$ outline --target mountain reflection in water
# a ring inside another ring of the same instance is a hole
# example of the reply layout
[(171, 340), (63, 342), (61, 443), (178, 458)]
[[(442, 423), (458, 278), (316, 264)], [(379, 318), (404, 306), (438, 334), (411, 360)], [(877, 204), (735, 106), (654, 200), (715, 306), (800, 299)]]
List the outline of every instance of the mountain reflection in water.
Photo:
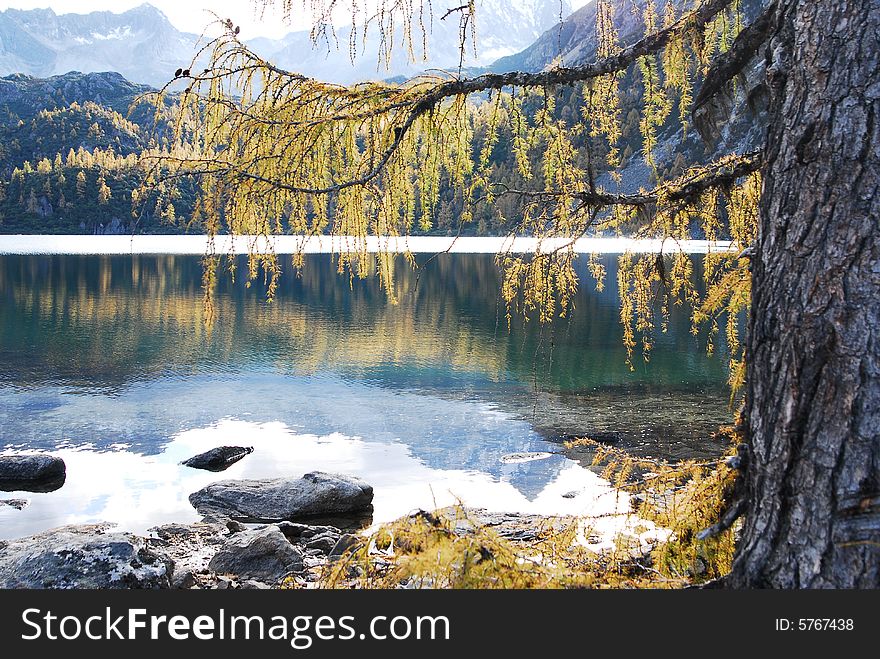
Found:
[[(668, 334), (658, 335), (650, 362), (627, 367), (619, 329), (615, 256), (601, 257), (608, 270), (605, 291), (595, 292), (582, 261), (581, 287), (571, 316), (544, 327), (515, 317), (508, 331), (497, 268), (492, 254), (449, 254), (437, 258), (417, 276), (399, 259), (392, 297), (372, 278), (338, 276), (331, 256), (308, 256), (301, 276), (286, 267), (275, 301), (267, 304), (262, 281), (247, 287), (241, 258), (235, 279), (221, 274), (215, 298), (216, 323), (206, 326), (199, 258), (188, 256), (0, 256), (0, 451), (47, 450), (63, 455), (68, 464), (68, 483), (56, 493), (27, 495), (32, 505), (20, 512), (0, 506), (0, 537), (11, 537), (61, 524), (104, 520), (140, 531), (157, 523), (195, 519), (187, 494), (218, 478), (297, 476), (314, 469), (358, 474), (376, 487), (376, 519), (390, 519), (415, 507), (453, 502), (457, 496), (470, 505), (552, 514), (600, 509), (610, 490), (588, 469), (562, 456), (556, 439), (594, 433), (639, 452), (670, 458), (716, 455), (720, 444), (709, 435), (730, 417), (724, 355), (707, 358), (704, 339), (692, 336), (686, 310), (673, 310)], [(256, 451), (221, 475), (179, 467), (178, 462), (220, 444), (254, 445)], [(505, 453), (549, 450), (550, 459), (503, 465)]]

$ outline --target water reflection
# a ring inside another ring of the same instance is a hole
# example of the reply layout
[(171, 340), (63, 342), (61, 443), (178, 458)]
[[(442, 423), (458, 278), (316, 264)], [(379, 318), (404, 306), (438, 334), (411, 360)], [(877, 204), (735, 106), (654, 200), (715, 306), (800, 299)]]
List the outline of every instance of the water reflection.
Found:
[(492, 255), (447, 255), (436, 260), (418, 277), (400, 263), (392, 303), (375, 278), (349, 280), (336, 274), (336, 264), (327, 256), (309, 256), (301, 276), (286, 271), (276, 301), (267, 305), (260, 281), (248, 290), (242, 278), (221, 277), (216, 298), (218, 321), (209, 331), (205, 323), (199, 258), (183, 256), (0, 256), (0, 449), (59, 451), (68, 461), (68, 483), (57, 494), (35, 495), (26, 511), (0, 508), (0, 534), (7, 537), (47, 525), (103, 519), (141, 528), (165, 521), (195, 518), (186, 495), (218, 476), (181, 467), (176, 462), (223, 443), (260, 448), (221, 477), (299, 475), (313, 468), (358, 474), (376, 486), (376, 518), (388, 518), (454, 494), (490, 508), (562, 512), (587, 501), (560, 497), (578, 488), (591, 501), (603, 487), (591, 472), (560, 456), (526, 463), (501, 464), (503, 454), (527, 451), (559, 451), (548, 439), (599, 431), (653, 455), (679, 457), (717, 452), (707, 435), (729, 417), (723, 357), (707, 358), (684, 313), (673, 313), (669, 333), (658, 338), (652, 360), (631, 373), (626, 365), (618, 327), (614, 257), (604, 257), (609, 277), (603, 294), (583, 285), (571, 317), (546, 328), (517, 319), (508, 333), (498, 295), (500, 284)]
[[(416, 508), (452, 505), (459, 501), (497, 511), (513, 510), (551, 515), (592, 513), (603, 514), (628, 510), (628, 503), (595, 474), (557, 455), (545, 462), (552, 463), (538, 473), (530, 473), (519, 465), (501, 465), (499, 459), (504, 448), (486, 449), (499, 467), (488, 470), (432, 466), (403, 441), (377, 441), (335, 433), (320, 435), (297, 433), (281, 422), (256, 423), (227, 418), (211, 426), (184, 431), (174, 436), (161, 453), (145, 456), (120, 446), (113, 450), (97, 451), (84, 447), (59, 449), (55, 452), (67, 462), (69, 477), (64, 489), (56, 494), (16, 494), (16, 498), (28, 498), (31, 504), (21, 511), (0, 506), (0, 538), (11, 538), (66, 524), (108, 521), (139, 533), (162, 523), (196, 521), (198, 516), (188, 502), (188, 495), (218, 479), (218, 475), (179, 465), (182, 460), (222, 443), (236, 442), (245, 436), (256, 452), (228, 469), (221, 478), (254, 478), (301, 475), (313, 469), (366, 476), (375, 489), (373, 523), (392, 521)], [(527, 481), (536, 487), (522, 488)]]
[(377, 278), (353, 279), (337, 276), (335, 262), (328, 257), (310, 256), (301, 277), (287, 269), (274, 304), (266, 304), (260, 282), (249, 288), (243, 278), (221, 277), (217, 298), (219, 322), (210, 333), (205, 327), (199, 258), (174, 256), (154, 257), (0, 256), (0, 334), (2, 338), (3, 380), (11, 384), (56, 383), (112, 388), (151, 377), (256, 368), (279, 369), (298, 374), (335, 370), (389, 384), (405, 382), (408, 389), (423, 376), (430, 386), (457, 372), (477, 372), (492, 380), (530, 380), (537, 369), (540, 383), (562, 391), (578, 391), (595, 387), (646, 385), (665, 387), (717, 386), (723, 379), (723, 361), (707, 359), (690, 330), (687, 313), (674, 312), (669, 333), (660, 336), (650, 364), (631, 374), (624, 362), (618, 324), (614, 257), (603, 257), (610, 274), (604, 293), (593, 291), (585, 271), (574, 314), (548, 329), (516, 318), (509, 333), (499, 298), (500, 278), (492, 255), (447, 255), (432, 262), (419, 276), (400, 264), (395, 281), (396, 304), (390, 304)]

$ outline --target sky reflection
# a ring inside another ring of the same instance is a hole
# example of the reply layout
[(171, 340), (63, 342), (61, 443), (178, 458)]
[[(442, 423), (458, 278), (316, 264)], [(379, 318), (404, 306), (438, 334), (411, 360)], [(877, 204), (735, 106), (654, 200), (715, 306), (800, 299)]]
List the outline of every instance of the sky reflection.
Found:
[[(552, 464), (551, 475), (529, 495), (516, 487), (515, 480), (538, 463), (501, 466), (500, 461), (495, 475), (476, 469), (437, 468), (415, 455), (411, 447), (399, 440), (369, 441), (339, 433), (320, 435), (297, 433), (281, 422), (255, 422), (228, 418), (206, 427), (183, 431), (174, 436), (158, 454), (143, 455), (121, 447), (100, 451), (90, 447), (64, 448), (54, 452), (64, 458), (69, 472), (63, 489), (51, 494), (9, 493), (9, 497), (28, 498), (31, 505), (20, 511), (0, 507), (0, 538), (14, 538), (67, 524), (110, 522), (137, 533), (170, 521), (183, 522), (196, 521), (199, 517), (188, 501), (189, 494), (217, 480), (299, 476), (315, 469), (365, 477), (375, 488), (373, 523), (389, 522), (415, 509), (451, 505), (459, 502), (500, 512), (513, 511), (550, 515), (596, 515), (628, 510), (628, 501), (616, 495), (607, 482), (573, 462), (556, 455), (542, 462)], [(178, 464), (183, 460), (218, 445), (243, 443), (254, 446), (255, 452), (220, 474), (191, 469)]]

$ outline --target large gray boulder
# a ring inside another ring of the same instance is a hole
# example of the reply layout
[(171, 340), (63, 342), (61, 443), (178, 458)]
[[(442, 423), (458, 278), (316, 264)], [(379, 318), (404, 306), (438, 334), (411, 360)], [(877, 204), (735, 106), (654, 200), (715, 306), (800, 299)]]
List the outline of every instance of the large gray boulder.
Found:
[(293, 545), (276, 526), (268, 526), (260, 529), (241, 532), (231, 536), (210, 561), (209, 568), (217, 574), (230, 574), (248, 580), (255, 580), (267, 583), (276, 583), (291, 573), (297, 573), (303, 571), (303, 562), (301, 550)]
[(171, 560), (147, 546), (145, 539), (128, 533), (112, 533), (103, 525), (63, 527), (33, 536), (9, 541), (0, 541), (0, 588), (50, 589), (149, 589), (170, 588), (173, 565)]
[(373, 488), (358, 478), (321, 472), (311, 472), (298, 479), (229, 480), (214, 483), (190, 495), (189, 500), (199, 513), (208, 518), (220, 519), (227, 518), (254, 521), (272, 522), (298, 519), (307, 517), (349, 513), (370, 510), (373, 496)]
[(54, 456), (41, 454), (31, 454), (27, 455), (0, 455), (0, 490), (7, 491), (15, 491), (20, 490), (40, 492), (52, 491), (61, 487), (64, 483), (66, 475), (66, 466), (62, 459)]

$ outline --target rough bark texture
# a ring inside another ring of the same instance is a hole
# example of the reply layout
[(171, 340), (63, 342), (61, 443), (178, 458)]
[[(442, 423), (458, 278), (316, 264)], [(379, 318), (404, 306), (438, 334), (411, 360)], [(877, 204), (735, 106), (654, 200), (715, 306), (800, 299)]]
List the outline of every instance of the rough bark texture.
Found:
[(768, 77), (773, 97), (758, 241), (753, 266), (753, 293), (748, 350), (747, 425), (750, 458), (746, 470), (748, 504), (744, 529), (729, 585), (736, 587), (810, 588), (880, 587), (880, 239), (880, 0), (781, 0), (768, 50)]

